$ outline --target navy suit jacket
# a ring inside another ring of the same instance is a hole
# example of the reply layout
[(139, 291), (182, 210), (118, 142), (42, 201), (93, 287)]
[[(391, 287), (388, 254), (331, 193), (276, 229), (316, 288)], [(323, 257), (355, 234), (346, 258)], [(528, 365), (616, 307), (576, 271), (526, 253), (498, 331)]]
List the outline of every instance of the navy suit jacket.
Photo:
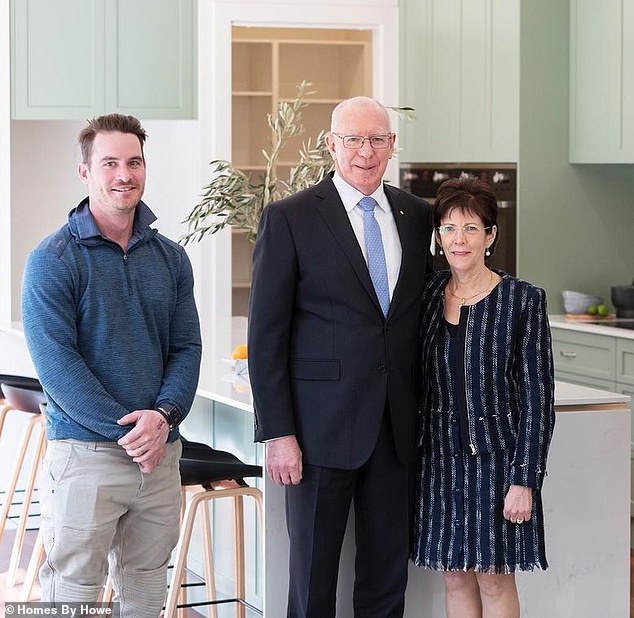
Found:
[(255, 245), (248, 331), (249, 371), (254, 400), (256, 441), (295, 434), (307, 464), (351, 470), (362, 466), (372, 453), (388, 402), (397, 454), (402, 463), (412, 462), (416, 447), (418, 371), (417, 362), (417, 332), (424, 277), (430, 263), (429, 247), (432, 231), (431, 209), (426, 201), (386, 184), (385, 191), (393, 213), (402, 249), (401, 268), (387, 318), (383, 316), (362, 252), (331, 176), (313, 187), (265, 207)]

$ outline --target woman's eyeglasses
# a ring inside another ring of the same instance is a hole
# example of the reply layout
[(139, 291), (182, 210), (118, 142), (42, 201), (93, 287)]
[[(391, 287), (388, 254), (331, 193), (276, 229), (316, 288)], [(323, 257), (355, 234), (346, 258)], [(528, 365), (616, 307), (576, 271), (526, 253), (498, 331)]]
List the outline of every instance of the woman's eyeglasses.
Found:
[(467, 224), (463, 226), (459, 226), (451, 224), (446, 224), (438, 226), (438, 232), (443, 236), (451, 236), (456, 234), (458, 230), (462, 230), (463, 233), (468, 236), (473, 236), (479, 234), (480, 232), (488, 230), (492, 228), (492, 226), (484, 227), (474, 224)]

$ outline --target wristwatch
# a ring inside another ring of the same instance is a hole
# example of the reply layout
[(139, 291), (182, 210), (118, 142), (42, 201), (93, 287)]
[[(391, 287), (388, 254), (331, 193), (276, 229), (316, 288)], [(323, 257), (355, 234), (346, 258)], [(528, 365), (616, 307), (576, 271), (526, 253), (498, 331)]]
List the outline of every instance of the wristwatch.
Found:
[(167, 403), (163, 403), (155, 409), (165, 418), (167, 423), (170, 430), (174, 429), (178, 425), (182, 419), (182, 415), (177, 407), (171, 404)]

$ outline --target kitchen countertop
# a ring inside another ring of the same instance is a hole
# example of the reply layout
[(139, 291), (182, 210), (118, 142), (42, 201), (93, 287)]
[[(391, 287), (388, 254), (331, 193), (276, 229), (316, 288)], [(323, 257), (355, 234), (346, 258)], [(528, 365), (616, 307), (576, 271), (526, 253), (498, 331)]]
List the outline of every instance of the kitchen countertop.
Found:
[(563, 315), (550, 315), (549, 319), (551, 327), (576, 331), (581, 332), (597, 334), (634, 340), (634, 320), (628, 321), (632, 328), (625, 328), (617, 326), (619, 320), (612, 320), (608, 319), (599, 323), (590, 323), (586, 321), (578, 320), (569, 320)]
[(621, 409), (629, 407), (630, 397), (622, 394), (610, 392), (593, 388), (565, 382), (555, 381), (555, 408), (556, 412), (592, 410), (600, 409), (604, 410), (613, 409)]

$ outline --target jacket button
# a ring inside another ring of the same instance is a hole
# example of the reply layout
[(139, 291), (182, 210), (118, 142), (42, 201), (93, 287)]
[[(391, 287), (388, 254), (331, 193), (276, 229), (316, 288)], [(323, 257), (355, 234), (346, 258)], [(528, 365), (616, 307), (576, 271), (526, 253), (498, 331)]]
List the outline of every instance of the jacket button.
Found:
[(386, 372), (386, 367), (383, 363), (379, 363), (379, 364), (377, 368), (379, 372), (384, 373)]

